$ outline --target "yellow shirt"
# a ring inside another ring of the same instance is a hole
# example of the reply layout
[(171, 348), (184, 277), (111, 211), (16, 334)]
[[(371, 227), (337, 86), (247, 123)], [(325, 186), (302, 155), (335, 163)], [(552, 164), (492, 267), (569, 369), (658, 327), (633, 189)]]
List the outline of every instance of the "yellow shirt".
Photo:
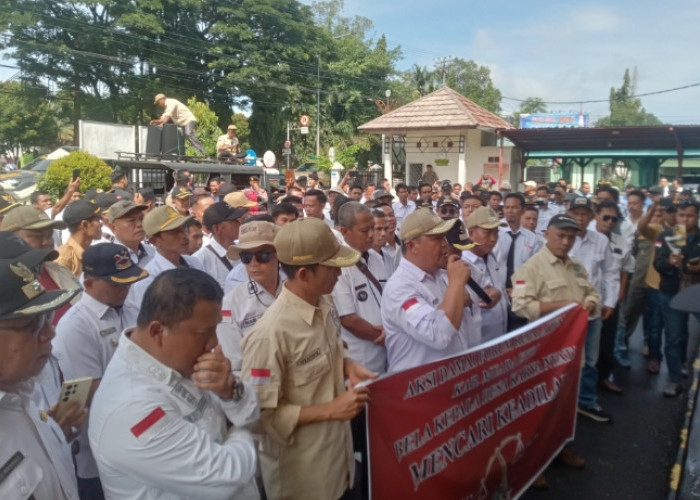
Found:
[(55, 261), (69, 269), (76, 277), (80, 277), (82, 270), (82, 256), (84, 252), (84, 248), (80, 245), (71, 236), (67, 242), (58, 248), (59, 257)]
[(266, 494), (269, 499), (333, 500), (339, 498), (352, 483), (354, 461), (349, 421), (326, 421), (297, 427), (301, 408), (330, 402), (345, 390), (343, 365), (346, 354), (340, 334), (340, 322), (330, 296), (321, 297), (319, 307), (314, 307), (291, 292), (284, 286), (278, 298), (266, 311), (242, 342), (243, 359), (241, 376), (256, 389), (261, 410), (260, 424), (263, 434), (260, 444), (259, 457)]
[(512, 276), (513, 289), (512, 294), (512, 309), (514, 313), (531, 321), (540, 317), (540, 302), (550, 302), (568, 300), (583, 302), (588, 301), (594, 302), (597, 307), (600, 301), (599, 296), (589, 279), (583, 264), (576, 259), (570, 258), (564, 260), (556, 257), (546, 246), (523, 264)]

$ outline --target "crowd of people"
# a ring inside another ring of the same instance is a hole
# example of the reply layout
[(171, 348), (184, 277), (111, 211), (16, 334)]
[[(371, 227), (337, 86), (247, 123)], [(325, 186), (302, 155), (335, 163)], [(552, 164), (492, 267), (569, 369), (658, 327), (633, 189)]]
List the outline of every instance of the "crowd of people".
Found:
[[(190, 172), (180, 171), (163, 205), (149, 188), (131, 192), (125, 172), (114, 171), (111, 192), (80, 191), (81, 178), (74, 179), (59, 201), (38, 190), (26, 206), (0, 195), (0, 435), (0, 498), (288, 498), (321, 499), (367, 497), (367, 441), (363, 409), (372, 391), (366, 383), (384, 374), (419, 366), (488, 342), (567, 305), (577, 303), (589, 313), (578, 403), (578, 414), (599, 423), (613, 418), (598, 402), (598, 391), (623, 392), (614, 375), (630, 365), (629, 339), (643, 316), (645, 367), (653, 377), (665, 361), (669, 379), (662, 395), (673, 398), (682, 393), (688, 370), (688, 312), (675, 309), (671, 301), (679, 291), (700, 282), (699, 206), (691, 194), (663, 183), (645, 190), (629, 186), (622, 191), (606, 183), (574, 189), (565, 181), (540, 184), (528, 179), (519, 193), (485, 174), (478, 182), (461, 185), (441, 180), (430, 166), (417, 187), (404, 184), (356, 185), (350, 171), (335, 188), (323, 189), (315, 172), (282, 189), (266, 189), (255, 176), (241, 190), (215, 176), (204, 186), (193, 186)], [(58, 405), (63, 381), (91, 378), (87, 402)], [(565, 447), (557, 459), (579, 469), (586, 461)], [(540, 476), (534, 486), (546, 488), (546, 479)], [(354, 480), (356, 465), (361, 468), (359, 485)], [(171, 106), (163, 95), (158, 104)]]

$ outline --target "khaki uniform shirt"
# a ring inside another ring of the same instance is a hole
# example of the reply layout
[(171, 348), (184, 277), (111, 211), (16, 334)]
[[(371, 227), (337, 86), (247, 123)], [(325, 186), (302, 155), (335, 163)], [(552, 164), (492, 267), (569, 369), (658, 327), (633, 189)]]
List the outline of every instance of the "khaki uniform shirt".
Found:
[(338, 500), (352, 483), (354, 461), (349, 421), (326, 421), (297, 427), (301, 408), (330, 402), (345, 390), (343, 362), (346, 354), (340, 335), (340, 322), (330, 296), (321, 297), (319, 307), (314, 307), (291, 292), (284, 286), (277, 300), (272, 304), (242, 341), (243, 357), (242, 378), (256, 389), (261, 410), (260, 422), (263, 433), (259, 448), (259, 456), (266, 495), (271, 499)]
[(512, 309), (514, 313), (531, 321), (540, 317), (540, 302), (550, 302), (568, 300), (584, 302), (591, 301), (598, 305), (600, 301), (599, 296), (589, 279), (588, 274), (581, 262), (574, 258), (560, 259), (552, 254), (546, 246), (526, 262), (513, 274)]
[(184, 126), (188, 123), (197, 121), (195, 117), (186, 105), (175, 99), (171, 98), (166, 98), (165, 103), (165, 109), (161, 118), (168, 116), (175, 125)]
[(69, 269), (77, 278), (82, 274), (82, 256), (84, 252), (83, 247), (76, 242), (73, 238), (69, 238), (67, 242), (58, 248), (59, 257), (55, 261)]

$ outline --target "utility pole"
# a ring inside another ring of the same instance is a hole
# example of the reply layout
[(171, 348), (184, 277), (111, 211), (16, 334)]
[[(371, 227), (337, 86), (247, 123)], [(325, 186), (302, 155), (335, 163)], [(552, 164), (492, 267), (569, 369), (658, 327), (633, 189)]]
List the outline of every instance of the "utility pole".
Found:
[(318, 162), (320, 147), (320, 92), (321, 88), (320, 73), (320, 55), (317, 55), (317, 77), (318, 81), (317, 86), (317, 109), (316, 132), (316, 157)]
[(451, 55), (447, 57), (434, 59), (434, 66), (441, 71), (442, 75), (442, 86), (445, 87), (446, 85), (446, 75), (447, 69), (454, 59)]

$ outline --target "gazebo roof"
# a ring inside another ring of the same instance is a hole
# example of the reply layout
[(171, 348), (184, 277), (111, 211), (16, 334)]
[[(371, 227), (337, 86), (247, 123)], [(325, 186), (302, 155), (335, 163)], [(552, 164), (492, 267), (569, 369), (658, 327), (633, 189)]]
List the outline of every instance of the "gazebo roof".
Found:
[(358, 127), (360, 131), (371, 133), (393, 133), (411, 130), (480, 128), (491, 129), (507, 129), (514, 128), (508, 122), (474, 103), (449, 87), (444, 87), (368, 122)]

